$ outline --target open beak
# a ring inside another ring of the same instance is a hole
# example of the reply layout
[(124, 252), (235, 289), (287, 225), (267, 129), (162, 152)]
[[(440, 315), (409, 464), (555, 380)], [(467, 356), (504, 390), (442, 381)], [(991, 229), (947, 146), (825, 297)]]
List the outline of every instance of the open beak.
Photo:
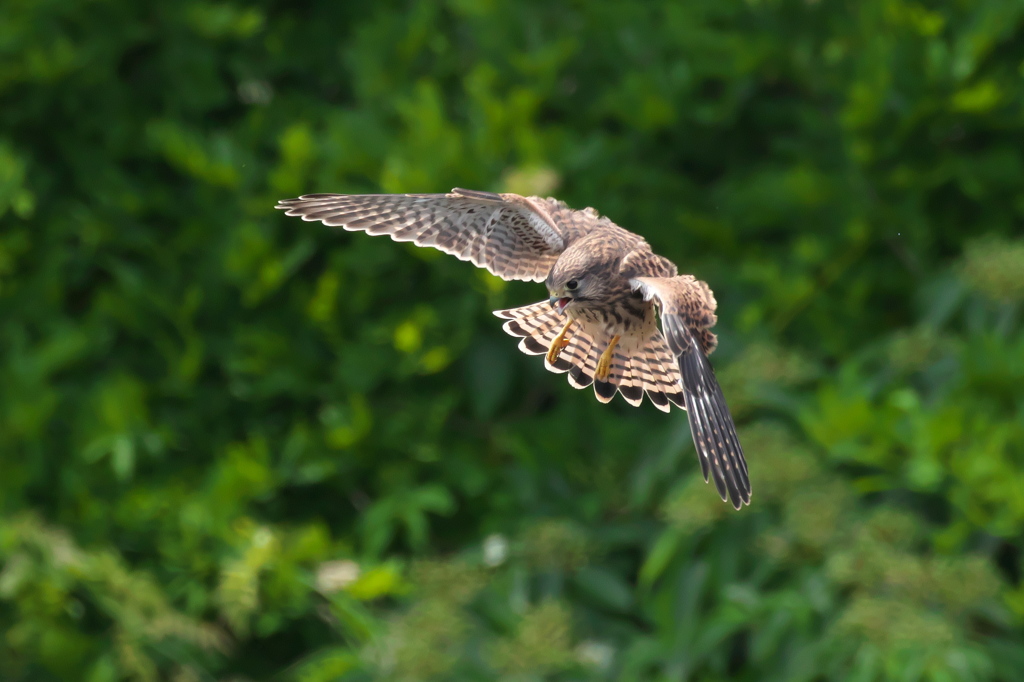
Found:
[(549, 300), (550, 305), (554, 308), (560, 313), (564, 312), (564, 308), (573, 300), (567, 297), (563, 297), (551, 296)]

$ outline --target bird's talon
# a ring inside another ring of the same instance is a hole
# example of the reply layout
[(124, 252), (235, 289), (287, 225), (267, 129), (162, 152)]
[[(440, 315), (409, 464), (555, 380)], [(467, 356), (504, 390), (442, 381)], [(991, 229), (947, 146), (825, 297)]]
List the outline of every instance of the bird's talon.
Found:
[(568, 346), (570, 339), (567, 335), (569, 328), (572, 324), (574, 320), (570, 319), (566, 323), (558, 335), (552, 341), (546, 356), (548, 363), (553, 365), (559, 357), (563, 349)]
[(604, 381), (609, 377), (614, 351), (620, 338), (619, 334), (612, 337), (608, 346), (599, 358), (595, 373), (595, 380)]

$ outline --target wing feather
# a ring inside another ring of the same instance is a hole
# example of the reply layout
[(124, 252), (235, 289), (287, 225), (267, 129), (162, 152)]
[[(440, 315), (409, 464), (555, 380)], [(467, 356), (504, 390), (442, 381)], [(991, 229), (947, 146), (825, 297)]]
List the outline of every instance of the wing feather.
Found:
[(460, 189), (456, 188), (447, 194), (390, 194), (368, 195), (314, 194), (280, 201), (276, 207), (290, 216), (297, 216), (306, 221), (318, 221), (350, 231), (364, 231), (372, 235), (388, 234), (396, 241), (410, 241), (420, 246), (430, 246), (487, 269), (497, 276), (510, 280), (543, 281), (569, 240), (580, 232), (577, 220), (564, 229), (558, 217), (582, 212), (575, 212), (554, 200)]
[(712, 480), (722, 499), (730, 501), (736, 509), (750, 502), (751, 490), (747, 466), (733, 420), (707, 355), (714, 349), (716, 338), (709, 330), (716, 320), (714, 313), (716, 302), (707, 285), (688, 275), (673, 277), (637, 277), (630, 280), (632, 287), (648, 300), (654, 300), (660, 311), (663, 331), (671, 351), (678, 360), (684, 400), (692, 435), (705, 481)]

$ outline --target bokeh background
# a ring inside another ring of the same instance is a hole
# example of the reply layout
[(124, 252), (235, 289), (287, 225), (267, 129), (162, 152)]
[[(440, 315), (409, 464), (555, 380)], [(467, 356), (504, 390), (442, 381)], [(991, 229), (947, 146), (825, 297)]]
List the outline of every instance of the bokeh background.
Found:
[[(1018, 1), (780, 0), (277, 2), (5, 0), (0, 8), (0, 678), (6, 681), (664, 680), (961, 682), (1024, 680), (1024, 4)], [(453, 186), (557, 196), (576, 207), (594, 206), (712, 285), (720, 305), (716, 366), (745, 444), (755, 493), (752, 506), (736, 513), (701, 479), (683, 413), (599, 403), (519, 352), (489, 311), (545, 298), (543, 286), (503, 282), (441, 253), (285, 218), (273, 203), (306, 192), (443, 192)]]

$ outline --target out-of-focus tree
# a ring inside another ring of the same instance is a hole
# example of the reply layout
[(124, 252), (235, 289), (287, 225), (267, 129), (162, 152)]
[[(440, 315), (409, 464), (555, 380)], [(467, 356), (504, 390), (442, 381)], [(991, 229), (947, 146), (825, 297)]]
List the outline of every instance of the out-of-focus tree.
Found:
[[(0, 676), (5, 680), (539, 680), (1017, 681), (1024, 669), (1024, 334), (1024, 5), (1014, 0), (821, 2), (790, 0), (549, 3), (463, 0), (361, 3), (205, 2), (9, 2), (0, 9)], [(594, 206), (712, 285), (720, 305), (718, 372), (739, 423), (755, 489), (752, 507), (733, 513), (700, 478), (683, 414), (595, 402), (517, 351), (488, 311), (544, 298), (541, 286), (506, 283), (439, 253), (299, 222), (272, 211), (275, 200), (309, 192), (435, 192), (458, 186), (558, 196), (576, 207)]]

